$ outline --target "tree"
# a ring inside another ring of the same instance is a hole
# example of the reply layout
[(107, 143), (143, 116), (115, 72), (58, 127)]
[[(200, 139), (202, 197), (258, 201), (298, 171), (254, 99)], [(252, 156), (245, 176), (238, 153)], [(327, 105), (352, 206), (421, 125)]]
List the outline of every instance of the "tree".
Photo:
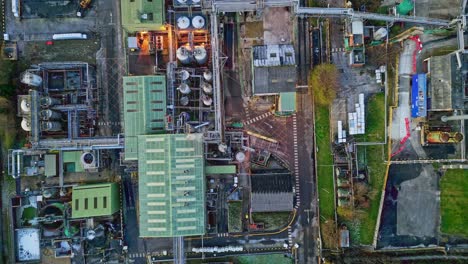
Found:
[(338, 74), (337, 70), (335, 66), (331, 64), (321, 64), (316, 67), (313, 70), (310, 77), (309, 86), (310, 93), (314, 96), (315, 103), (322, 106), (326, 106), (330, 105), (332, 101), (336, 98), (336, 95), (339, 83), (338, 80)]

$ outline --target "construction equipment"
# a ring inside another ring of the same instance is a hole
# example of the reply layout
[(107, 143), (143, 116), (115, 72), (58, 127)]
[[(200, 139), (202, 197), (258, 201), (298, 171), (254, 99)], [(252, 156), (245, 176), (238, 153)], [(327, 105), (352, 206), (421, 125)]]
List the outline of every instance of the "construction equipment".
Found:
[(90, 9), (91, 4), (91, 0), (81, 0), (79, 4), (79, 6), (76, 14), (78, 18), (79, 17), (83, 17), (85, 12), (89, 7)]

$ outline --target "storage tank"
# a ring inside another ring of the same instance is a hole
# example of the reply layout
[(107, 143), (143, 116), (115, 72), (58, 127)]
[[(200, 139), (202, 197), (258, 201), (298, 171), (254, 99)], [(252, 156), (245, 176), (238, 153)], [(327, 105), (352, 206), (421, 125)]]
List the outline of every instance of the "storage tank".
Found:
[(182, 16), (177, 19), (177, 25), (178, 29), (182, 29), (183, 30), (189, 28), (190, 24), (190, 19), (186, 16)]
[(204, 28), (205, 24), (205, 18), (199, 15), (192, 17), (192, 26), (196, 29), (200, 29)]
[(20, 107), (22, 112), (27, 113), (29, 113), (31, 111), (30, 104), (29, 100), (28, 100), (24, 98), (23, 98), (20, 103)]
[(211, 71), (207, 70), (203, 73), (203, 76), (206, 81), (211, 82), (212, 80), (212, 75)]
[(42, 97), (40, 100), (40, 103), (42, 107), (49, 107), (51, 106), (60, 104), (60, 100), (58, 99), (47, 96), (46, 97)]
[(81, 156), (80, 160), (83, 166), (83, 168), (88, 169), (97, 167), (96, 166), (96, 159), (94, 154), (90, 152), (84, 152)]
[(177, 2), (179, 5), (183, 5), (187, 4), (187, 0), (177, 0)]
[(41, 110), (39, 114), (41, 119), (44, 120), (58, 120), (62, 119), (62, 113), (57, 111), (49, 110), (51, 109), (47, 109), (45, 110)]
[(206, 49), (202, 46), (196, 46), (194, 49), (193, 54), (198, 64), (203, 64), (207, 62), (208, 55)]
[(31, 125), (29, 120), (25, 118), (24, 117), (21, 123), (21, 126), (23, 130), (27, 131), (31, 131)]
[(192, 4), (194, 5), (198, 5), (200, 2), (200, 0), (192, 0)]
[(208, 82), (203, 82), (201, 86), (203, 90), (204, 93), (208, 94), (212, 94), (213, 89), (211, 84), (207, 83)]
[(186, 70), (181, 70), (179, 73), (179, 78), (184, 81), (188, 80), (190, 76), (190, 73)]
[(191, 61), (191, 56), (190, 52), (186, 47), (182, 46), (177, 49), (176, 55), (178, 60), (183, 64), (189, 64)]
[(244, 162), (246, 157), (244, 152), (240, 151), (241, 152), (237, 152), (235, 157), (238, 162)]
[(36, 87), (40, 86), (42, 83), (42, 77), (39, 76), (39, 75), (31, 73), (32, 72), (24, 72), (21, 77), (21, 82), (27, 85), (33, 86)]
[(206, 95), (202, 95), (202, 98), (201, 96), (204, 105), (207, 106), (211, 106), (213, 102), (213, 100), (210, 96)]
[(189, 103), (189, 98), (186, 96), (184, 96), (180, 98), (180, 104), (183, 106), (187, 106)]
[(41, 217), (44, 219), (40, 222), (43, 227), (43, 228), (48, 230), (53, 231), (57, 230), (63, 227), (64, 223), (63, 217), (64, 215), (64, 205), (59, 203), (55, 203), (47, 205), (40, 210), (39, 217)]
[(183, 94), (189, 94), (191, 91), (190, 87), (186, 84), (185, 83), (181, 83), (178, 87), (177, 89)]
[(431, 131), (427, 133), (426, 138), (427, 142), (430, 144), (439, 144), (454, 143), (458, 143), (462, 141), (463, 139), (463, 134), (462, 134), (458, 132), (449, 132), (435, 131)]
[(62, 126), (60, 122), (52, 121), (48, 121), (46, 122), (41, 122), (41, 129), (42, 131), (46, 131), (55, 132), (60, 131), (62, 130)]

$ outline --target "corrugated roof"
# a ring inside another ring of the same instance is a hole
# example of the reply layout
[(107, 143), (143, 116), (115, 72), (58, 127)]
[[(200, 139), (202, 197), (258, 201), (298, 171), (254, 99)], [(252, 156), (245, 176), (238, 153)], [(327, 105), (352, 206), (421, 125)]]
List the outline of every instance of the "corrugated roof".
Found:
[(57, 162), (56, 155), (52, 154), (44, 155), (45, 171), (44, 175), (47, 177), (52, 177), (57, 175)]
[(292, 177), (290, 173), (280, 173), (269, 172), (262, 174), (251, 174), (251, 181), (252, 190), (251, 199), (251, 206), (252, 212), (268, 212), (287, 211), (291, 211), (293, 207)]
[(111, 215), (119, 210), (120, 197), (119, 196), (119, 188), (117, 183), (104, 183), (102, 184), (96, 184), (88, 185), (74, 186), (72, 192), (72, 218), (82, 218), (100, 216), (106, 216)]
[(296, 89), (296, 82), (297, 78), (296, 73), (296, 66), (280, 66), (276, 67), (254, 67), (254, 95), (268, 95), (277, 94), (281, 92), (294, 92)]
[(152, 134), (163, 131), (165, 127), (166, 103), (166, 80), (164, 75), (155, 75), (153, 76), (131, 76), (123, 77), (124, 99), (124, 116), (125, 138), (125, 160), (136, 160), (138, 150), (137, 135)]
[(122, 25), (127, 31), (132, 32), (147, 30), (152, 30), (157, 29), (163, 25), (165, 20), (165, 15), (164, 0), (132, 0), (134, 1), (126, 0), (121, 0), (121, 7)]
[(235, 174), (236, 172), (236, 166), (234, 165), (221, 165), (217, 166), (207, 166), (205, 169), (205, 173), (206, 175), (221, 174)]
[(280, 93), (279, 104), (279, 108), (277, 109), (281, 112), (295, 112), (296, 110), (296, 92), (282, 92), (284, 93)]
[(252, 58), (254, 67), (263, 67), (286, 66), (291, 66), (296, 65), (295, 58), (294, 45), (270, 45), (254, 46), (252, 52)]
[(204, 168), (202, 134), (166, 134), (164, 135), (148, 135), (138, 136), (139, 151), (138, 156), (139, 178), (139, 206), (140, 212), (139, 225), (140, 237), (164, 237), (202, 235), (205, 231), (204, 196), (205, 191), (204, 176)]

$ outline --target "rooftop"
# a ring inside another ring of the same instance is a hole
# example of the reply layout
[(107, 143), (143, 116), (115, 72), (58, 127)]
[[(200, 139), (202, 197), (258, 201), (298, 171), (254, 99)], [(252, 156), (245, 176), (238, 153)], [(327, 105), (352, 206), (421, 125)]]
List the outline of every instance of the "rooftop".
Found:
[(254, 67), (254, 95), (270, 95), (277, 94), (283, 92), (295, 92), (296, 88), (296, 82), (297, 78), (296, 73), (296, 66), (280, 66), (276, 67)]
[(97, 184), (77, 186), (73, 186), (72, 197), (72, 218), (82, 218), (100, 216), (108, 216), (113, 214), (119, 210), (120, 208), (119, 188), (117, 183), (105, 183), (101, 184)]
[(452, 53), (447, 55), (431, 57), (430, 64), (430, 79), (428, 95), (431, 99), (430, 110), (435, 111), (447, 111), (455, 109), (463, 109), (463, 104), (462, 100), (463, 95), (461, 85), (461, 74), (458, 68), (456, 56)]
[(164, 130), (165, 126), (166, 104), (166, 80), (164, 75), (154, 75), (152, 76), (131, 76), (123, 77), (124, 101), (124, 109), (125, 145), (125, 160), (137, 160), (138, 149), (137, 135), (153, 134)]
[(18, 246), (16, 247), (18, 252), (17, 253), (18, 261), (22, 262), (31, 261), (36, 261), (40, 260), (40, 230), (31, 228), (20, 229), (16, 230), (17, 240)]
[(205, 191), (204, 178), (204, 168), (202, 134), (166, 134), (162, 135), (146, 135), (138, 136), (139, 198), (140, 215), (139, 220), (139, 229), (140, 237), (159, 237), (190, 236), (204, 234), (205, 226), (205, 216), (204, 211), (205, 207), (204, 196)]
[(268, 171), (267, 173), (257, 174), (252, 174), (251, 178), (252, 190), (251, 200), (252, 212), (264, 212), (287, 211), (291, 211), (293, 207), (292, 177), (288, 172), (273, 173)]
[(160, 28), (165, 22), (165, 17), (164, 0), (121, 0), (122, 25), (126, 30), (130, 32), (143, 31), (154, 30)]

